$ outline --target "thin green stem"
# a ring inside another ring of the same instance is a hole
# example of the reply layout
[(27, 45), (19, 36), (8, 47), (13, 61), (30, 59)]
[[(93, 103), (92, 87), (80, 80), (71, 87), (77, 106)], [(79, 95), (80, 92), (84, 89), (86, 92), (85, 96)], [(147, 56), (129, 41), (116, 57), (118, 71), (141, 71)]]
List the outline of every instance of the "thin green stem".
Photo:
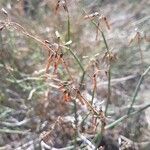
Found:
[(67, 26), (67, 41), (66, 42), (70, 41), (71, 34), (70, 29), (70, 17), (68, 12)]
[(124, 120), (136, 114), (141, 112), (146, 109), (150, 107), (150, 104), (147, 105), (140, 109), (129, 114), (127, 114), (121, 117), (115, 121), (105, 127), (105, 129), (109, 129), (114, 127)]
[[(75, 127), (76, 129), (75, 134), (74, 145), (74, 149), (76, 150), (77, 148), (77, 144), (78, 130), (78, 118), (77, 109), (77, 105), (76, 100), (73, 101), (74, 105), (74, 109), (73, 107), (75, 122)], [(72, 49), (70, 48), (70, 44), (68, 48), (67, 46), (66, 48), (71, 54), (74, 58), (80, 67), (82, 71), (83, 74), (82, 75), (80, 83), (80, 88), (81, 90), (82, 86), (84, 79), (85, 75), (85, 71), (83, 66), (79, 59), (74, 53)], [(70, 19), (69, 14), (68, 12), (67, 27), (67, 40), (68, 42), (71, 38), (70, 39), (71, 34), (70, 29)]]
[[(111, 64), (110, 59), (109, 57), (109, 62), (108, 77), (108, 94), (105, 110), (105, 115), (106, 115), (110, 101), (111, 97)], [(103, 31), (102, 30), (96, 23), (95, 21), (91, 20), (91, 21), (97, 28), (101, 33), (103, 39), (107, 52), (109, 55), (110, 58), (110, 53), (108, 44)], [(86, 15), (86, 12), (83, 8), (83, 10)]]
[(15, 130), (3, 128), (1, 128), (0, 131), (0, 133), (4, 133), (17, 134), (28, 134), (29, 132), (29, 130), (24, 130), (26, 131), (20, 130)]
[(95, 87), (92, 92), (91, 105), (93, 104), (95, 93)]
[(83, 85), (84, 80), (86, 71), (83, 71), (82, 74), (80, 82), (80, 89), (79, 87), (80, 90), (83, 89), (84, 86)]
[(73, 108), (75, 121), (75, 132), (74, 145), (74, 149), (76, 150), (77, 148), (77, 144), (78, 130), (78, 118), (77, 109), (77, 105), (76, 100), (73, 100), (74, 106)]
[(90, 114), (90, 111), (87, 115), (86, 113), (86, 116), (82, 119), (81, 126), (83, 126), (86, 120)]
[(110, 104), (111, 96), (111, 66), (110, 64), (108, 71), (108, 90), (107, 101), (105, 109), (105, 115), (106, 115), (108, 108), (109, 102)]
[(84, 68), (78, 57), (75, 55), (72, 49), (68, 49), (69, 51), (75, 59), (78, 64), (80, 67), (83, 73), (84, 72), (85, 72)]
[[(108, 94), (105, 110), (105, 115), (106, 115), (108, 107), (110, 102), (111, 96), (111, 65), (110, 58), (109, 59), (109, 63), (108, 66), (109, 64), (108, 75)], [(92, 19), (91, 21), (97, 28), (101, 33), (103, 39), (107, 52), (109, 54), (109, 58), (110, 57), (110, 53), (108, 45), (103, 31), (102, 30)], [(101, 127), (102, 129), (99, 134), (99, 139), (97, 136), (98, 141), (97, 139), (96, 145), (96, 149), (98, 145), (101, 141), (102, 136), (104, 131), (103, 128), (103, 126)], [(85, 12), (83, 13), (87, 14), (85, 10), (82, 8), (81, 9)]]
[[(101, 33), (105, 46), (108, 53), (109, 53), (109, 47), (106, 40), (104, 33), (101, 28), (97, 25), (95, 21), (91, 20), (91, 21)], [(85, 10), (84, 11), (86, 14)]]
[[(108, 66), (109, 64), (108, 75), (108, 93), (106, 105), (105, 110), (105, 116), (107, 113), (108, 108), (111, 98), (111, 65), (110, 58), (109, 59), (109, 63)], [(103, 39), (107, 52), (109, 54), (109, 58), (110, 57), (110, 53), (108, 45), (105, 37), (104, 33), (94, 21), (92, 19), (92, 22), (98, 29), (101, 33)]]
[[(106, 126), (105, 127), (104, 129), (106, 130), (112, 128), (113, 128), (119, 124), (121, 122), (126, 119), (135, 115), (136, 114), (137, 114), (150, 107), (150, 104), (147, 105), (140, 109), (129, 114), (130, 115), (127, 114), (121, 117), (113, 122)], [(102, 136), (102, 132), (101, 132), (99, 133), (98, 133), (94, 139), (95, 140), (99, 139), (99, 142), (96, 143), (100, 143), (101, 139), (100, 137)]]
[[(73, 105), (74, 103), (73, 109), (75, 121), (75, 129), (74, 144), (74, 149), (76, 150), (77, 148), (77, 144), (78, 130), (78, 118), (77, 109), (77, 105), (76, 100), (73, 100)], [(69, 37), (71, 36), (70, 31), (70, 20), (69, 13), (68, 11), (67, 24), (67, 40), (68, 42), (71, 38)], [(70, 48), (70, 44), (68, 47), (69, 52), (70, 52), (73, 56), (77, 62), (77, 63), (81, 65), (81, 64), (78, 58), (73, 52)]]
[(140, 88), (140, 84), (141, 85), (143, 80), (144, 80), (145, 75), (149, 72), (150, 68), (150, 65), (141, 76), (136, 87), (131, 101), (132, 101), (132, 102), (128, 110), (127, 115), (129, 115), (134, 104), (138, 93)]
[(138, 43), (139, 50), (140, 54), (141, 64), (141, 71), (143, 74), (144, 70), (144, 66), (143, 55), (141, 47), (141, 43)]
[(97, 149), (99, 146), (102, 139), (102, 135), (103, 137), (102, 132), (101, 130), (100, 133), (94, 140), (96, 144), (95, 145), (95, 150), (97, 150)]
[(79, 58), (78, 59), (78, 55), (77, 57), (76, 55), (70, 47), (64, 46), (62, 45), (60, 46), (68, 50), (74, 58), (78, 64), (82, 71), (83, 72), (85, 72), (85, 70)]

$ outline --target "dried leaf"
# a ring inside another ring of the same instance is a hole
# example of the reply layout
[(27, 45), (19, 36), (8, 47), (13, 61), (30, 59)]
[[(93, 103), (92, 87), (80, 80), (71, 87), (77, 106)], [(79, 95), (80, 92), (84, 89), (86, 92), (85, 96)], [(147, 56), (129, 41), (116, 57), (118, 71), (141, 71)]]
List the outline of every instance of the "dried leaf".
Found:
[(136, 43), (140, 44), (140, 43), (142, 39), (140, 32), (135, 32), (137, 33), (133, 36), (129, 42), (129, 46), (131, 43)]
[(99, 22), (101, 27), (104, 28), (108, 28), (106, 29), (110, 30), (110, 26), (106, 17), (107, 16), (101, 15), (99, 18)]
[(106, 17), (104, 15), (103, 19), (108, 29), (109, 30), (110, 30), (110, 26)]
[(46, 72), (47, 74), (51, 63), (53, 60), (54, 54), (51, 54), (51, 56), (49, 56), (46, 67)]
[(55, 9), (56, 14), (60, 6), (60, 1), (62, 0), (57, 0), (57, 3)]
[(71, 96), (70, 91), (69, 93), (66, 89), (63, 93), (63, 99), (66, 103), (67, 102), (71, 101)]

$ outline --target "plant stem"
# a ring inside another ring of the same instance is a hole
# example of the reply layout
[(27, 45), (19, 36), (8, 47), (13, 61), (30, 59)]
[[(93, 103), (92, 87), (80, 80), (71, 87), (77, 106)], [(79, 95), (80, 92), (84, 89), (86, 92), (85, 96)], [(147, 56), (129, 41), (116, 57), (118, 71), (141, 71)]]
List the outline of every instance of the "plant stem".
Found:
[(28, 134), (29, 132), (29, 130), (24, 130), (26, 131), (20, 130), (14, 130), (6, 128), (1, 128), (0, 131), (0, 133), (4, 133), (17, 134)]
[(128, 118), (136, 114), (141, 112), (149, 107), (150, 107), (150, 104), (147, 105), (140, 109), (129, 114), (127, 114), (121, 117), (115, 121), (105, 127), (105, 129), (109, 129), (114, 127), (121, 122), (127, 118)]
[[(108, 73), (108, 94), (105, 110), (105, 115), (106, 115), (108, 107), (110, 102), (111, 96), (111, 69), (110, 54), (109, 48), (104, 34), (104, 33), (100, 27), (92, 20), (91, 21), (97, 28), (101, 33), (103, 39), (107, 52), (109, 56), (109, 62), (108, 66), (109, 64)], [(102, 137), (102, 136), (104, 132), (105, 131), (103, 126), (102, 125), (101, 130), (98, 137), (95, 139), (97, 139), (96, 144), (96, 148), (95, 148), (96, 150), (98, 146), (101, 141)], [(83, 10), (85, 14), (87, 14), (85, 10), (82, 8), (82, 10)]]
[(80, 67), (83, 73), (85, 72), (84, 68), (78, 57), (75, 55), (72, 49), (68, 48), (69, 51), (75, 59), (78, 64)]
[(74, 108), (73, 107), (75, 121), (75, 132), (74, 145), (74, 149), (76, 150), (77, 148), (77, 144), (78, 130), (78, 120), (77, 109), (77, 105), (76, 100), (73, 100)]
[(144, 72), (143, 67), (144, 69), (144, 64), (143, 55), (141, 47), (141, 43), (139, 41), (138, 45), (140, 54), (141, 64), (141, 72), (143, 73)]
[(80, 90), (83, 89), (84, 85), (83, 87), (83, 83), (85, 75), (86, 72), (84, 71), (83, 70), (80, 82), (80, 89), (79, 87)]
[(70, 27), (70, 17), (68, 12), (67, 25), (67, 41), (66, 42), (70, 41), (70, 34), (71, 36)]
[(128, 110), (127, 115), (129, 115), (133, 106), (135, 101), (140, 88), (140, 84), (141, 85), (143, 80), (145, 76), (149, 71), (150, 69), (150, 65), (141, 76), (136, 87), (131, 101), (132, 101), (132, 102)]
[(82, 119), (81, 126), (83, 126), (86, 120), (90, 114), (89, 112), (87, 115), (86, 113), (86, 116)]
[[(147, 105), (140, 109), (129, 114), (130, 115), (127, 114), (121, 117), (115, 121), (106, 126), (105, 126), (104, 130), (106, 130), (112, 128), (116, 126), (121, 122), (126, 119), (135, 115), (136, 114), (141, 112), (146, 109), (150, 107), (150, 104)], [(99, 133), (98, 133), (94, 139), (95, 140), (97, 141), (96, 144), (97, 142), (96, 147), (99, 142), (100, 144), (101, 138), (99, 137), (102, 137), (102, 132), (101, 132)], [(100, 140), (97, 140), (98, 139)]]
[[(76, 100), (73, 100), (73, 105), (74, 103), (73, 109), (75, 121), (75, 129), (74, 144), (74, 149), (76, 150), (77, 148), (77, 144), (78, 130), (78, 120), (77, 109), (77, 105)], [(71, 34), (70, 33), (70, 20), (69, 13), (68, 11), (67, 22), (67, 41), (71, 40), (70, 39)], [(77, 63), (81, 65), (81, 64), (78, 58), (73, 52), (70, 48), (70, 44), (68, 48), (69, 51), (73, 56), (77, 62)]]
[(92, 92), (91, 105), (93, 105), (94, 98), (95, 94), (95, 90), (96, 92), (95, 87)]
[(109, 102), (110, 104), (111, 94), (111, 65), (109, 65), (108, 74), (108, 90), (107, 101), (105, 109), (105, 115), (106, 115), (108, 108)]
[[(77, 109), (77, 105), (76, 100), (73, 100), (74, 105), (73, 112), (74, 110), (75, 125), (75, 131), (76, 129), (75, 133), (74, 146), (74, 148), (76, 150), (77, 148), (77, 144), (78, 130), (78, 118)], [(74, 53), (72, 49), (70, 48), (70, 44), (69, 47), (66, 47), (67, 51), (68, 49), (69, 51), (76, 61), (80, 67), (82, 71), (83, 74), (82, 75), (80, 83), (80, 88), (81, 90), (82, 86), (84, 79), (85, 75), (85, 71), (83, 66), (79, 59)], [(70, 19), (69, 14), (68, 12), (67, 25), (67, 39), (69, 42), (71, 34), (70, 33)]]
[[(105, 116), (107, 113), (108, 108), (111, 98), (111, 69), (110, 54), (109, 48), (104, 34), (104, 33), (100, 27), (92, 20), (91, 22), (94, 24), (101, 33), (103, 39), (107, 52), (109, 55), (109, 62), (108, 66), (109, 64), (108, 75), (108, 93), (106, 105), (105, 110)], [(84, 12), (86, 13), (85, 10)]]
[(94, 138), (93, 143), (95, 143), (95, 150), (97, 150), (97, 149), (99, 146), (102, 139), (102, 133), (104, 132), (100, 131), (100, 133)]

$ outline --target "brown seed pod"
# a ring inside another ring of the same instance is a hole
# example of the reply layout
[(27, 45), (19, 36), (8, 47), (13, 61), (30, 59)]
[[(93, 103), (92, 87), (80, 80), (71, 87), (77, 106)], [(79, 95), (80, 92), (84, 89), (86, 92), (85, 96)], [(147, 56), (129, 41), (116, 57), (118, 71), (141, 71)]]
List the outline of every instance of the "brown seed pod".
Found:
[(61, 6), (62, 6), (64, 10), (68, 13), (68, 9), (66, 0), (57, 0), (57, 3), (55, 9), (56, 14)]
[(63, 99), (66, 103), (67, 102), (71, 101), (71, 95), (69, 91), (65, 90), (64, 89), (63, 95)]
[(52, 61), (53, 61), (54, 55), (55, 54), (51, 54), (48, 59), (46, 67), (46, 73), (48, 73), (49, 68)]

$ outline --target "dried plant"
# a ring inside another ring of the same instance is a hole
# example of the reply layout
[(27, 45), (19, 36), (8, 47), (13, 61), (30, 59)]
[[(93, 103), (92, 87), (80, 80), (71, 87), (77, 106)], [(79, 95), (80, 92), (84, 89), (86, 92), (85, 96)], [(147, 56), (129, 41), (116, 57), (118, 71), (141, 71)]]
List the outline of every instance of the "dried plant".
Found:
[[(96, 55), (92, 56), (92, 60), (90, 56), (86, 57), (92, 61), (84, 61), (76, 49), (78, 49), (79, 42), (75, 41), (73, 28), (75, 27), (71, 14), (69, 1), (65, 0), (56, 0), (54, 13), (56, 17), (63, 13), (65, 18), (66, 24), (64, 24), (66, 31), (58, 31), (59, 29), (54, 29), (55, 35), (54, 39), (50, 40), (44, 37), (31, 34), (24, 25), (13, 20), (5, 9), (0, 10), (5, 16), (5, 20), (0, 21), (0, 34), (6, 30), (10, 31), (25, 37), (34, 41), (34, 42), (45, 50), (45, 58), (41, 61), (46, 61), (45, 67), (43, 67), (41, 72), (35, 73), (30, 77), (18, 80), (12, 75), (14, 80), (7, 82), (12, 82), (20, 86), (20, 84), (25, 82), (24, 89), (28, 89), (29, 93), (27, 100), (24, 100), (22, 105), (27, 107), (29, 101), (31, 104), (31, 100), (35, 95), (35, 99), (40, 99), (40, 102), (32, 110), (28, 109), (27, 116), (33, 115), (32, 112), (34, 110), (37, 117), (36, 127), (33, 126), (33, 129), (25, 131), (0, 129), (0, 132), (20, 134), (27, 134), (35, 131), (41, 132), (40, 137), (38, 134), (38, 138), (42, 144), (49, 149), (52, 148), (46, 142), (53, 141), (51, 137), (53, 132), (59, 135), (61, 130), (63, 129), (65, 133), (70, 133), (71, 138), (70, 147), (65, 149), (90, 149), (88, 148), (97, 149), (105, 149), (105, 146), (101, 145), (103, 138), (110, 129), (115, 127), (120, 123), (134, 115), (138, 114), (149, 107), (149, 104), (135, 111), (133, 108), (143, 80), (150, 70), (149, 66), (141, 75), (132, 97), (130, 106), (126, 109), (128, 114), (119, 115), (115, 118), (115, 114), (111, 115), (109, 111), (111, 107), (113, 91), (114, 87), (112, 83), (113, 70), (113, 66), (119, 59), (118, 53), (113, 51), (113, 47), (109, 44), (110, 40), (107, 40), (106, 31), (111, 29), (108, 17), (96, 11), (94, 13), (88, 14), (80, 5), (79, 8), (83, 13), (82, 22), (91, 23), (95, 26), (94, 32), (96, 28), (96, 42), (99, 43), (98, 35), (101, 34), (101, 40), (102, 46), (98, 48)], [(141, 61), (141, 67), (144, 71), (144, 65), (143, 50), (141, 49), (142, 39), (148, 40), (147, 36), (142, 37), (141, 32), (136, 32), (135, 36), (130, 40), (129, 45), (135, 41), (139, 48)], [(98, 90), (102, 87), (103, 84), (107, 85), (106, 90), (106, 97), (103, 101), (106, 104), (102, 105), (102, 100), (99, 100), (97, 95), (99, 94)], [(24, 123), (20, 122), (16, 124), (9, 124), (3, 121), (2, 125), (4, 124), (11, 127), (16, 127), (16, 128), (29, 121), (25, 119)], [(71, 122), (69, 128), (63, 128), (63, 122)], [(26, 88), (30, 81), (36, 88)], [(106, 80), (102, 85), (101, 82), (102, 71), (104, 75), (103, 75)], [(21, 98), (14, 92), (9, 91), (12, 95)], [(10, 67), (4, 66), (6, 70), (10, 73), (9, 70), (14, 71), (13, 69), (6, 69)], [(58, 111), (62, 113), (61, 117), (55, 116), (59, 114)], [(52, 106), (56, 113), (51, 113)], [(62, 114), (67, 111), (68, 117)], [(49, 129), (51, 121), (53, 123), (51, 129)], [(109, 113), (113, 119), (109, 120)], [(34, 125), (34, 116), (31, 120)], [(18, 74), (19, 77), (26, 76)], [(88, 126), (91, 131), (88, 133)], [(63, 134), (59, 137), (63, 139)], [(88, 137), (90, 132), (93, 134)], [(85, 123), (87, 128), (84, 129)], [(48, 131), (44, 129), (48, 127)], [(92, 40), (93, 50), (94, 45)], [(87, 94), (90, 93), (90, 98)], [(65, 35), (66, 33), (66, 37), (62, 37)], [(57, 127), (60, 129), (57, 131)], [(85, 133), (85, 136), (81, 135)], [(39, 88), (40, 92), (38, 93)], [(42, 120), (43, 124), (41, 125)]]

